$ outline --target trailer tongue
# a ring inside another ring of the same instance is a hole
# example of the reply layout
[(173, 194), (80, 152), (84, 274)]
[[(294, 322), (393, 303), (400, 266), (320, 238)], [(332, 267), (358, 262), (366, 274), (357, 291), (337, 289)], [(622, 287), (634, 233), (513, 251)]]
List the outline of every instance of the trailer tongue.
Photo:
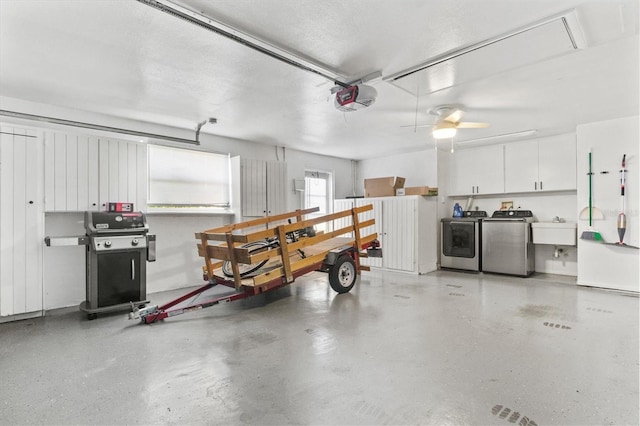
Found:
[[(328, 272), (330, 286), (338, 293), (346, 293), (352, 289), (362, 271), (368, 271), (370, 267), (360, 264), (361, 257), (380, 257), (382, 253), (376, 235), (373, 231), (374, 219), (359, 221), (359, 214), (372, 210), (372, 204), (310, 219), (304, 217), (318, 211), (317, 207), (225, 226), (196, 233), (198, 252), (204, 259), (203, 276), (207, 284), (163, 305), (139, 308), (132, 304), (129, 319), (138, 319), (147, 324), (173, 316), (209, 307), (222, 302), (229, 302), (249, 297), (290, 284), (297, 278), (313, 271)], [(348, 222), (349, 217), (352, 224), (338, 229), (326, 226), (334, 231), (322, 233), (308, 232), (316, 225), (323, 223), (332, 225), (334, 221), (342, 223)]]

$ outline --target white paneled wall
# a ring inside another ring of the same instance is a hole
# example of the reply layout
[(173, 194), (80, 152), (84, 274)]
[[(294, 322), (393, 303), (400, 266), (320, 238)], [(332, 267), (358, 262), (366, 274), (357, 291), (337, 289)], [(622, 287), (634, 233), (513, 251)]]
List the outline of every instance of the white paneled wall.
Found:
[(2, 201), (0, 208), (0, 316), (14, 315), (41, 311), (43, 306), (43, 283), (42, 270), (44, 227), (44, 212), (42, 182), (43, 151), (40, 134), (29, 130), (2, 126), (0, 130), (0, 197)]

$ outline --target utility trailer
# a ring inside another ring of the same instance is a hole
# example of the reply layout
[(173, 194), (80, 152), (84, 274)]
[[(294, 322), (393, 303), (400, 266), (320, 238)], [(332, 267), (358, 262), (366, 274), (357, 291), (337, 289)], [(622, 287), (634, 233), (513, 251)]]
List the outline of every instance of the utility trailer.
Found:
[[(360, 215), (372, 216), (373, 205), (367, 205), (319, 217), (308, 217), (320, 209), (315, 208), (291, 212), (228, 225), (196, 233), (198, 255), (204, 258), (203, 277), (207, 284), (163, 305), (139, 308), (132, 304), (129, 319), (138, 319), (147, 324), (173, 316), (209, 307), (224, 301), (228, 302), (249, 297), (290, 284), (297, 278), (313, 271), (322, 271), (328, 273), (330, 286), (338, 293), (345, 293), (350, 291), (362, 271), (368, 271), (369, 267), (361, 264), (360, 259), (364, 257), (378, 257), (382, 255), (376, 232), (363, 236), (363, 230), (372, 229), (375, 222), (374, 218), (361, 220)], [(333, 231), (315, 232), (316, 227), (322, 224)]]

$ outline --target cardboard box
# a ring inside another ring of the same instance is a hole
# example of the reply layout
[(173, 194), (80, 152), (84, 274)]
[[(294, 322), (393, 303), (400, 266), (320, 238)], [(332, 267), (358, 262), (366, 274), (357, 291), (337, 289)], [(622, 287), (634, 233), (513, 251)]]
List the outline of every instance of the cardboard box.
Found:
[(383, 178), (364, 179), (365, 193), (365, 197), (371, 197), (396, 196), (396, 190), (404, 187), (405, 178), (401, 177), (381, 177)]
[(438, 195), (438, 187), (418, 186), (420, 187), (410, 187), (404, 188), (404, 195), (417, 195), (430, 196), (434, 196)]

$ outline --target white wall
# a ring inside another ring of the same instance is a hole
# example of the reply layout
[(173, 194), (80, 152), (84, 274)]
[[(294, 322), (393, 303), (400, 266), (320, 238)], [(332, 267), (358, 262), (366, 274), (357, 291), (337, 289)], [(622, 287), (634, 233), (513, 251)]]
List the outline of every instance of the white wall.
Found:
[[(577, 127), (578, 173), (578, 190), (577, 215), (583, 207), (588, 206), (588, 182), (586, 174), (588, 169), (588, 151), (592, 149), (593, 161), (593, 204), (604, 212), (604, 220), (593, 222), (593, 228), (600, 233), (606, 242), (618, 242), (617, 219), (621, 209), (620, 174), (622, 155), (626, 154), (627, 181), (626, 190), (626, 203), (627, 229), (623, 241), (636, 247), (640, 246), (639, 196), (640, 192), (639, 124), (640, 118), (636, 116), (582, 125)], [(612, 246), (592, 241), (579, 239), (578, 244), (578, 284), (640, 292), (639, 266), (640, 250)], [(579, 236), (588, 226), (588, 222), (579, 221)], [(610, 171), (603, 175), (601, 171)]]

